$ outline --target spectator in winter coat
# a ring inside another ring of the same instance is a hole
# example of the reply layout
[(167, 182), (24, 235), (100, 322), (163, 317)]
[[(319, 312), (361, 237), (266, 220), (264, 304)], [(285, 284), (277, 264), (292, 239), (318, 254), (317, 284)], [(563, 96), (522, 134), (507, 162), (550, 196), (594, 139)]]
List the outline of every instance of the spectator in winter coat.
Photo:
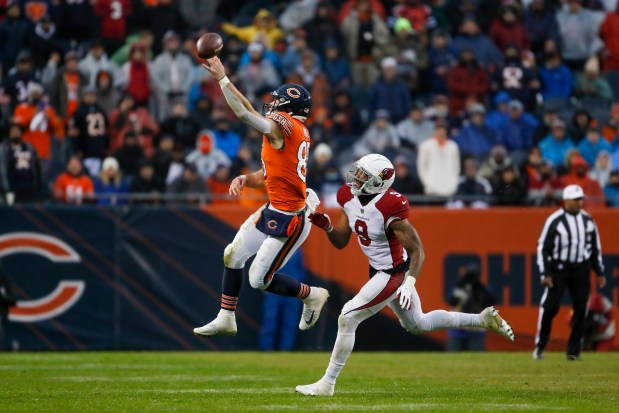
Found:
[(524, 204), (526, 197), (526, 188), (519, 179), (514, 166), (509, 166), (501, 171), (499, 180), (493, 189), (493, 194), (496, 205), (503, 206), (516, 206)]
[(165, 186), (157, 179), (152, 163), (149, 161), (143, 161), (140, 166), (139, 171), (139, 175), (131, 182), (130, 191), (133, 194), (150, 194), (152, 198), (143, 200), (137, 199), (132, 200), (130, 204), (140, 204), (159, 203), (159, 195), (165, 191)]
[[(186, 164), (182, 172), (182, 174), (167, 186), (166, 193), (170, 195), (177, 196), (175, 199), (170, 202), (171, 204), (186, 203), (193, 204), (199, 202), (201, 197), (207, 193), (207, 187), (204, 181), (198, 172), (196, 165), (192, 164)], [(183, 196), (179, 199), (178, 196)]]
[(492, 187), (488, 180), (478, 175), (478, 166), (476, 158), (468, 158), (463, 161), (463, 175), (459, 178), (457, 190), (453, 201), (448, 204), (449, 208), (460, 208), (466, 206), (470, 206), (476, 208), (483, 208), (488, 206), (489, 202), (489, 197), (492, 193)]
[(30, 22), (22, 17), (20, 6), (18, 2), (13, 1), (8, 4), (6, 11), (6, 19), (0, 25), (0, 63), (4, 78), (15, 63), (18, 55), (22, 50), (27, 48), (30, 38), (29, 34), (32, 29)]
[(127, 199), (125, 195), (129, 192), (129, 184), (125, 177), (121, 173), (118, 161), (113, 157), (106, 157), (102, 164), (101, 173), (94, 180), (94, 188), (97, 199), (97, 204), (102, 205), (123, 205), (127, 203)]
[(2, 95), (9, 100), (4, 102), (9, 104), (9, 108), (12, 112), (16, 106), (27, 101), (28, 95), (28, 87), (30, 83), (36, 83), (33, 64), (32, 54), (27, 50), (22, 50), (18, 56), (14, 73), (7, 76), (4, 80)]
[(139, 144), (137, 135), (132, 130), (125, 133), (122, 146), (114, 152), (113, 157), (117, 159), (121, 170), (126, 177), (131, 180), (137, 176), (139, 172), (140, 166), (143, 162), (144, 158), (144, 153)]
[(226, 118), (218, 118), (214, 120), (214, 127), (212, 131), (218, 148), (221, 149), (232, 162), (236, 160), (238, 151), (241, 144), (241, 139), (240, 135), (232, 130), (229, 120)]
[(185, 161), (188, 163), (196, 166), (198, 172), (203, 179), (207, 179), (214, 173), (218, 166), (222, 165), (227, 166), (233, 165), (230, 159), (222, 150), (218, 148), (218, 143), (212, 131), (208, 130), (203, 130), (198, 133), (196, 141), (196, 149), (191, 152), (185, 157)]
[(529, 177), (528, 184), (528, 194), (527, 198), (529, 203), (536, 206), (553, 206), (558, 205), (563, 187), (561, 180), (557, 175), (556, 171), (548, 159), (542, 159), (539, 164), (535, 176)]
[(175, 142), (181, 144), (184, 148), (189, 150), (194, 148), (195, 140), (196, 136), (199, 131), (198, 126), (194, 119), (190, 118), (186, 106), (183, 102), (176, 102), (173, 106), (169, 118), (165, 119), (161, 124), (161, 133), (171, 135), (175, 137)]
[(71, 51), (65, 54), (65, 66), (57, 72), (51, 85), (50, 94), (50, 102), (59, 116), (63, 119), (68, 120), (73, 114), (78, 107), (82, 90), (88, 83), (88, 78), (79, 72), (77, 56), (76, 52)]
[(434, 122), (433, 122), (426, 118), (424, 111), (425, 107), (421, 102), (416, 102), (411, 109), (407, 118), (399, 122), (396, 127), (398, 135), (401, 140), (402, 146), (411, 148), (416, 150), (420, 144), (434, 135)]
[(533, 108), (535, 103), (535, 94), (540, 86), (539, 80), (537, 78), (535, 71), (525, 65), (521, 58), (519, 49), (514, 45), (507, 45), (505, 49), (505, 59), (503, 63), (499, 65), (497, 69), (493, 74), (492, 84), (491, 86), (493, 91), (504, 91), (508, 93), (512, 99), (520, 100), (524, 104), (526, 108)]
[(539, 74), (541, 82), (541, 92), (545, 100), (558, 99), (568, 100), (572, 94), (573, 84), (573, 78), (572, 71), (565, 65), (561, 61), (561, 56), (557, 53), (552, 53), (547, 55), (545, 64), (539, 70)]
[(604, 188), (604, 193), (608, 203), (608, 206), (619, 207), (619, 170), (614, 169), (610, 174), (608, 182)]
[(325, 57), (323, 61), (324, 71), (332, 88), (336, 89), (349, 87), (351, 84), (351, 76), (349, 63), (347, 59), (340, 54), (340, 48), (337, 43), (333, 41), (328, 43), (325, 47)]
[(407, 195), (422, 195), (424, 192), (424, 188), (419, 178), (414, 174), (414, 170), (410, 165), (408, 160), (403, 156), (398, 156), (394, 161), (395, 172), (398, 177), (398, 179), (393, 183), (392, 188), (399, 193)]
[(23, 142), (22, 138), (24, 130), (20, 124), (15, 123), (10, 125), (8, 137), (9, 138), (0, 143), (0, 193), (4, 194), (5, 202), (10, 205), (14, 203), (35, 202), (39, 199), (41, 188), (41, 171), (38, 156), (36, 151), (29, 143)]
[(616, 9), (613, 11), (607, 14), (600, 28), (600, 37), (604, 43), (605, 48), (603, 52), (604, 59), (603, 64), (604, 71), (614, 70), (615, 71), (619, 71), (619, 2), (617, 2)]
[(424, 187), (425, 194), (430, 195), (451, 196), (456, 192), (460, 171), (460, 154), (456, 143), (448, 139), (447, 124), (444, 120), (436, 121), (434, 137), (420, 144), (418, 154), (417, 165), (418, 175)]
[(429, 50), (429, 58), (431, 89), (433, 92), (443, 94), (447, 92), (447, 85), (446, 80), (449, 70), (453, 64), (458, 60), (450, 45), (450, 39), (448, 33), (440, 30), (434, 33), (432, 39), (432, 44)]
[(389, 30), (383, 18), (373, 10), (373, 3), (381, 3), (375, 0), (350, 2), (354, 8), (347, 13), (341, 24), (340, 28), (344, 38), (346, 54), (351, 64), (351, 70), (354, 83), (364, 88), (369, 87), (379, 75), (376, 65), (376, 59), (383, 54), (384, 48), (389, 46), (390, 38)]
[(588, 176), (588, 164), (583, 158), (577, 155), (572, 158), (569, 174), (563, 177), (563, 185), (566, 186), (575, 184), (581, 186), (585, 194), (584, 207), (587, 209), (593, 207), (605, 207), (604, 193), (598, 182)]
[(493, 102), (494, 102), (495, 108), (494, 110), (490, 111), (486, 117), (486, 125), (490, 126), (496, 130), (500, 130), (505, 123), (507, 123), (510, 118), (510, 111), (508, 108), (508, 104), (510, 100), (510, 96), (507, 92), (501, 91), (495, 95)]
[(400, 17), (395, 21), (393, 29), (395, 35), (393, 41), (394, 50), (392, 54), (395, 58), (398, 64), (398, 77), (405, 82), (409, 90), (414, 93), (427, 89), (427, 85), (422, 84), (423, 76), (429, 64), (426, 39), (413, 29), (410, 22), (405, 17)]
[(161, 54), (156, 57), (151, 66), (153, 79), (157, 100), (158, 120), (161, 121), (169, 115), (172, 105), (176, 102), (182, 102), (186, 104), (192, 81), (192, 64), (190, 58), (181, 51), (180, 37), (175, 32), (167, 32), (163, 38), (164, 50)]
[(50, 14), (47, 15), (43, 16), (40, 21), (36, 23), (34, 30), (31, 34), (29, 45), (34, 61), (34, 65), (36, 69), (42, 69), (47, 63), (50, 57), (53, 52), (62, 53), (64, 50), (61, 40), (58, 35), (56, 26)]
[(578, 109), (573, 115), (570, 124), (568, 128), (568, 135), (571, 136), (576, 145), (585, 138), (588, 131), (591, 126), (595, 126), (595, 119), (591, 115), (586, 109)]
[(252, 25), (244, 27), (239, 27), (229, 23), (223, 23), (222, 28), (225, 33), (236, 37), (240, 40), (248, 44), (256, 41), (261, 42), (266, 45), (269, 49), (273, 49), (278, 40), (283, 37), (284, 33), (282, 31), (277, 25), (277, 21), (273, 15), (266, 9), (260, 9), (255, 17)]
[(262, 43), (254, 42), (249, 45), (248, 50), (250, 57), (250, 61), (248, 65), (243, 66), (236, 72), (239, 79), (239, 84), (244, 92), (248, 100), (257, 106), (258, 102), (261, 102), (262, 95), (269, 92), (280, 84), (280, 78), (272, 63), (264, 58), (265, 47)]
[(153, 145), (153, 137), (158, 135), (160, 130), (159, 126), (151, 116), (147, 109), (143, 107), (136, 107), (134, 100), (131, 95), (125, 95), (120, 101), (117, 109), (113, 110), (109, 119), (111, 141), (110, 144), (110, 150), (115, 151), (121, 146), (125, 134), (130, 131), (136, 134), (138, 138), (139, 145), (143, 150), (146, 156), (151, 156), (154, 150)]
[(603, 150), (598, 153), (593, 167), (589, 173), (590, 177), (595, 180), (599, 183), (601, 188), (605, 188), (610, 178), (611, 173), (614, 168), (611, 158), (610, 154), (607, 150)]
[(113, 86), (114, 80), (111, 73), (106, 71), (101, 71), (97, 74), (95, 86), (97, 90), (97, 98), (100, 105), (107, 117), (111, 114), (118, 104), (122, 96), (121, 92), (117, 88)]
[(316, 12), (313, 18), (303, 25), (303, 29), (307, 35), (307, 46), (318, 53), (322, 58), (327, 57), (329, 47), (336, 47), (338, 50), (342, 49), (343, 43), (342, 35), (336, 20), (336, 15), (334, 7), (327, 2), (319, 2), (316, 7)]
[(578, 148), (581, 155), (590, 166), (595, 165), (598, 155), (601, 151), (605, 151), (609, 153), (612, 151), (611, 145), (601, 136), (599, 128), (595, 127), (591, 127), (587, 130), (586, 138), (579, 143)]
[(112, 74), (116, 79), (118, 68), (114, 63), (108, 59), (102, 41), (96, 40), (91, 43), (88, 54), (79, 62), (79, 69), (82, 74), (88, 78), (89, 86), (96, 86), (97, 74), (102, 71), (106, 71)]
[(570, 137), (567, 137), (565, 121), (558, 119), (553, 122), (550, 134), (539, 143), (539, 147), (543, 157), (547, 159), (554, 164), (558, 165), (563, 163), (569, 150), (576, 147)]
[(174, 0), (157, 0), (153, 6), (147, 8), (143, 14), (143, 19), (144, 27), (150, 31), (153, 35), (153, 51), (155, 55), (161, 54), (164, 44), (162, 40), (167, 32), (184, 33), (186, 26), (178, 7), (178, 2)]
[(465, 110), (467, 102), (483, 102), (484, 99), (490, 88), (490, 81), (488, 73), (476, 60), (473, 50), (463, 48), (460, 52), (458, 64), (451, 68), (447, 76), (447, 87), (449, 92), (451, 105), (450, 109), (451, 115), (458, 116)]
[(545, 4), (544, 0), (532, 0), (526, 13), (523, 21), (526, 31), (530, 39), (531, 49), (539, 59), (542, 55), (544, 42), (548, 39), (552, 39), (559, 42), (559, 30), (555, 15)]
[(558, 10), (556, 15), (561, 37), (561, 54), (567, 66), (573, 70), (581, 70), (586, 60), (598, 50), (601, 46), (598, 34), (600, 24), (599, 20), (592, 11), (583, 7), (582, 0), (570, 0), (567, 7), (564, 7)]
[(56, 19), (58, 26), (60, 36), (70, 42), (81, 43), (90, 40), (98, 27), (97, 20), (93, 12), (93, 2), (81, 1), (62, 1), (57, 3), (56, 12)]
[(354, 149), (355, 156), (359, 158), (370, 153), (379, 153), (388, 157), (394, 154), (400, 146), (400, 141), (395, 126), (390, 121), (390, 115), (388, 111), (384, 109), (380, 109), (375, 112), (374, 120), (356, 143)]
[(507, 151), (503, 145), (497, 145), (490, 150), (490, 155), (482, 165), (479, 170), (479, 175), (489, 181), (493, 186), (496, 185), (499, 180), (501, 172), (506, 168), (514, 164)]
[(409, 91), (404, 82), (399, 79), (397, 75), (397, 69), (398, 65), (396, 59), (392, 57), (385, 57), (381, 63), (382, 75), (377, 81), (373, 83), (368, 100), (368, 112), (371, 120), (373, 120), (377, 110), (382, 109), (389, 111), (391, 123), (396, 123), (405, 118), (409, 111), (412, 104)]
[(455, 38), (453, 42), (452, 47), (457, 56), (461, 56), (462, 51), (466, 49), (473, 51), (475, 59), (484, 67), (488, 67), (496, 65), (501, 62), (502, 58), (501, 53), (488, 37), (480, 33), (479, 27), (473, 18), (467, 17), (462, 23), (460, 27), (460, 33)]
[(337, 148), (341, 150), (348, 148), (356, 141), (358, 136), (362, 134), (363, 130), (363, 124), (360, 113), (351, 100), (351, 97), (347, 90), (343, 89), (335, 92), (332, 105), (330, 112), (331, 113), (332, 125), (331, 131), (336, 140)]
[(146, 50), (144, 46), (139, 43), (135, 43), (131, 47), (129, 54), (129, 60), (123, 65), (121, 70), (122, 74), (120, 85), (128, 95), (132, 97), (136, 105), (143, 107), (147, 107), (151, 96), (151, 70), (147, 61)]
[(473, 156), (480, 160), (488, 155), (492, 147), (499, 143), (498, 131), (490, 127), (485, 125), (485, 109), (483, 105), (477, 103), (470, 106), (467, 112), (470, 120), (460, 130), (459, 135), (453, 139), (458, 145), (461, 154), (465, 156)]
[(500, 17), (496, 18), (493, 22), (490, 29), (489, 35), (491, 39), (498, 48), (503, 51), (510, 45), (514, 45), (520, 50), (528, 50), (530, 47), (529, 37), (525, 27), (519, 19), (518, 11), (513, 5), (503, 6)]
[(597, 57), (593, 56), (585, 63), (584, 74), (576, 76), (574, 89), (574, 93), (577, 97), (592, 98), (596, 98), (602, 101), (606, 101), (609, 103), (613, 101), (613, 93), (608, 82), (600, 73), (600, 66)]

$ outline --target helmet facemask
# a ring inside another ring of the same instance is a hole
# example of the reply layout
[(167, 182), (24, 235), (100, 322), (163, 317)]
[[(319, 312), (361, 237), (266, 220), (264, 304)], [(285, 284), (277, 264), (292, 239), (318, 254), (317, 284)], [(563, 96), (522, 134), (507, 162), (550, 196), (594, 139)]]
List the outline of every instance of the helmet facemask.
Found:
[(355, 162), (348, 171), (347, 176), (347, 181), (346, 183), (351, 189), (352, 194), (356, 196), (375, 194), (380, 192), (380, 183), (378, 179), (356, 162)]

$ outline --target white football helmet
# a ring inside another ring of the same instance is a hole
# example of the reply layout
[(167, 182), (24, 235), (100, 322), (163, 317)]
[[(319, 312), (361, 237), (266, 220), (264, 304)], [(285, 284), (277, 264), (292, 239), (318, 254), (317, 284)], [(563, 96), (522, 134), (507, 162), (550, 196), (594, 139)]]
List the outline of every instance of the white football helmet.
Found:
[(351, 189), (352, 194), (356, 196), (363, 195), (378, 194), (384, 192), (393, 184), (395, 177), (395, 169), (392, 163), (385, 156), (378, 154), (369, 154), (356, 161), (351, 167), (347, 175), (347, 184)]

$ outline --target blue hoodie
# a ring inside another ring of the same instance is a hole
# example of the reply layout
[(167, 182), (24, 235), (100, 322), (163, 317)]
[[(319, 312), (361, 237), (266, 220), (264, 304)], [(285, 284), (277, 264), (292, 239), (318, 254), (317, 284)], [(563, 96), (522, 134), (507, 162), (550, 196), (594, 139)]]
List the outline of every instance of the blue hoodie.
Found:
[(539, 69), (539, 75), (542, 83), (541, 92), (545, 100), (559, 98), (567, 99), (571, 97), (573, 88), (573, 76), (571, 70), (565, 65), (562, 64), (555, 69), (550, 69), (544, 66)]
[(543, 158), (549, 159), (554, 165), (558, 165), (563, 164), (567, 153), (571, 149), (575, 147), (575, 146), (572, 140), (567, 136), (564, 137), (564, 139), (559, 141), (553, 138), (552, 134), (548, 134), (543, 140), (539, 142), (539, 147)]

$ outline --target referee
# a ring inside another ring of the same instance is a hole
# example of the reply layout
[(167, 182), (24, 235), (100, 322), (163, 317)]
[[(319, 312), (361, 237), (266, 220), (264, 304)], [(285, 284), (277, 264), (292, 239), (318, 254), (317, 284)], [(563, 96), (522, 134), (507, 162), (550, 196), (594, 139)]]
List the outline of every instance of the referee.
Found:
[(564, 207), (547, 218), (538, 242), (537, 261), (541, 276), (541, 282), (545, 287), (541, 302), (533, 358), (539, 360), (543, 358), (543, 352), (548, 342), (553, 319), (558, 312), (563, 293), (566, 288), (572, 296), (573, 314), (567, 352), (567, 360), (579, 360), (584, 331), (587, 305), (590, 289), (590, 271), (592, 267), (597, 276), (596, 281), (599, 288), (603, 288), (606, 283), (599, 236), (596, 225), (592, 217), (582, 209), (584, 193), (579, 185), (570, 185), (563, 189)]

